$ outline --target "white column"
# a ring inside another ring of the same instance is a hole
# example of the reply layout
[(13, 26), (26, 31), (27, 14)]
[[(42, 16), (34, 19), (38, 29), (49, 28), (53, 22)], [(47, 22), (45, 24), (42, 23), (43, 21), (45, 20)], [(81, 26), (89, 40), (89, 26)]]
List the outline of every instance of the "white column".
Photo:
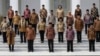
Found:
[(4, 2), (1, 0), (0, 0), (0, 15), (2, 15), (3, 11), (2, 7), (3, 8), (2, 4), (3, 5), (2, 3)]
[(99, 16), (100, 14), (100, 0), (99, 1)]
[(12, 6), (12, 8), (15, 12), (17, 10), (18, 12), (18, 0), (10, 0), (10, 6)]
[(42, 8), (43, 3), (44, 4), (46, 9), (47, 9), (48, 13), (50, 12), (50, 0), (40, 0), (40, 7)]
[(77, 4), (81, 5), (80, 4), (80, 0), (71, 0), (71, 8), (72, 14), (74, 14), (76, 7)]

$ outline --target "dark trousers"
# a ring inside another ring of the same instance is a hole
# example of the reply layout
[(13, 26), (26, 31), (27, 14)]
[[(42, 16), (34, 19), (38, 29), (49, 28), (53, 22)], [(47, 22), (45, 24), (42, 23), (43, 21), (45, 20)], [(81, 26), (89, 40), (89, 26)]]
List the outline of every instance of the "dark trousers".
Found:
[(25, 21), (28, 22), (29, 25), (29, 18), (25, 18)]
[(37, 31), (37, 24), (31, 24), (32, 26), (35, 30), (36, 33)]
[(0, 30), (0, 35), (2, 35), (2, 32)]
[(2, 32), (3, 36), (3, 43), (6, 43), (7, 41), (6, 32)]
[(95, 40), (89, 40), (89, 51), (95, 51)]
[(9, 51), (14, 51), (14, 45), (9, 45)]
[(73, 52), (73, 40), (67, 40), (67, 50), (68, 52), (71, 51)]
[(19, 34), (18, 25), (14, 25), (16, 35), (17, 34)]
[(46, 24), (46, 18), (43, 18), (43, 20)]
[(34, 51), (33, 46), (33, 42), (35, 41), (31, 40), (28, 40), (28, 52), (33, 52)]
[(87, 34), (87, 29), (89, 28), (90, 24), (85, 24), (85, 34)]
[(63, 32), (58, 32), (58, 42), (63, 42)]
[(25, 32), (20, 32), (20, 34), (21, 44), (24, 40), (25, 44), (26, 42)]
[(53, 39), (52, 39), (48, 40), (48, 42), (49, 52), (54, 52), (54, 45), (53, 41), (54, 43)]
[(100, 42), (100, 31), (96, 31), (96, 42)]
[(95, 21), (96, 17), (93, 17), (93, 23)]
[(9, 26), (10, 24), (13, 28), (13, 25), (12, 18), (9, 18)]
[(77, 41), (78, 43), (83, 41), (82, 40), (81, 33), (82, 35), (81, 31), (77, 31)]
[(40, 35), (41, 43), (45, 42), (44, 41), (44, 32), (45, 34), (44, 30), (40, 30), (42, 31), (39, 31)]
[(53, 27), (55, 27), (54, 23), (53, 25), (52, 23)]

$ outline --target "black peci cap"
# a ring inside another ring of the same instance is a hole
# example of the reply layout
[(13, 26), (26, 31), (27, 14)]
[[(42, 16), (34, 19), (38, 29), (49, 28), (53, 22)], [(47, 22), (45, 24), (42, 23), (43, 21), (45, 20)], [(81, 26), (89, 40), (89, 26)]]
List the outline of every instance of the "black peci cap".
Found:
[(32, 11), (35, 11), (35, 9), (32, 9)]
[(50, 11), (53, 12), (53, 10)]
[(89, 9), (85, 10), (88, 11), (89, 11)]
[(28, 7), (28, 5), (25, 6)]
[(5, 19), (6, 19), (6, 17), (2, 17)]
[(95, 3), (92, 4), (95, 5)]
[(80, 7), (79, 3), (77, 6), (78, 7)]

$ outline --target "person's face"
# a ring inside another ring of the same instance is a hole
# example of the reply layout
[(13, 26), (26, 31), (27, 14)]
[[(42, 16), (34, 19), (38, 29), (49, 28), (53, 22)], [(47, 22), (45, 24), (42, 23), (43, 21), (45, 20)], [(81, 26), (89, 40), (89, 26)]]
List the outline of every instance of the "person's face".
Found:
[(42, 6), (43, 10), (45, 7), (46, 6)]
[(95, 7), (95, 5), (92, 6)]
[(87, 14), (89, 14), (89, 11), (86, 11)]
[(69, 12), (69, 15), (71, 15), (71, 12)]
[(77, 6), (77, 9), (81, 8), (79, 7), (81, 6)]
[(60, 6), (58, 6), (59, 9), (63, 9), (62, 8), (61, 4)]
[(80, 16), (77, 16), (78, 19), (80, 19)]
[(70, 25), (69, 27), (70, 31), (72, 28)]
[(34, 13), (35, 13), (35, 11), (31, 11)]
[(62, 19), (58, 20), (61, 22), (62, 22)]
[(51, 12), (51, 15), (53, 15), (53, 12)]
[(22, 20), (24, 20), (24, 17), (22, 17)]
[(43, 19), (41, 19), (41, 22), (43, 22)]
[(18, 15), (18, 12), (14, 13), (17, 15)]
[(6, 22), (6, 19), (4, 19), (4, 22)]
[(10, 7), (10, 10), (12, 10), (12, 7)]
[(52, 27), (52, 24), (49, 24), (49, 27)]
[(28, 7), (25, 8), (28, 9)]
[(22, 22), (24, 22), (24, 18), (22, 18)]
[(10, 31), (12, 29), (11, 25), (10, 27), (9, 25)]
[(29, 28), (32, 28), (31, 24), (30, 26), (29, 24)]
[(98, 21), (99, 19), (99, 17), (95, 17), (97, 18)]
[(93, 28), (93, 25), (91, 25), (90, 28)]

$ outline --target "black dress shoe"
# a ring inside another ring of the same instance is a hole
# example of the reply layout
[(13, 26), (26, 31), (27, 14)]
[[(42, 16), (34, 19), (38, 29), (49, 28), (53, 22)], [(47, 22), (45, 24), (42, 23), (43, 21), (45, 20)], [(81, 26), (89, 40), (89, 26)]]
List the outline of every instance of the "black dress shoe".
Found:
[(34, 52), (34, 50), (31, 50), (31, 52)]
[(26, 43), (26, 41), (23, 42)]
[(14, 52), (14, 50), (11, 51)]
[(44, 41), (41, 41), (41, 43), (44, 43)]
[(23, 43), (23, 41), (19, 42), (22, 43)]
[(12, 51), (10, 50), (9, 50), (10, 52)]
[(71, 52), (74, 52), (72, 49)]
[(30, 50), (27, 52), (32, 52)]

